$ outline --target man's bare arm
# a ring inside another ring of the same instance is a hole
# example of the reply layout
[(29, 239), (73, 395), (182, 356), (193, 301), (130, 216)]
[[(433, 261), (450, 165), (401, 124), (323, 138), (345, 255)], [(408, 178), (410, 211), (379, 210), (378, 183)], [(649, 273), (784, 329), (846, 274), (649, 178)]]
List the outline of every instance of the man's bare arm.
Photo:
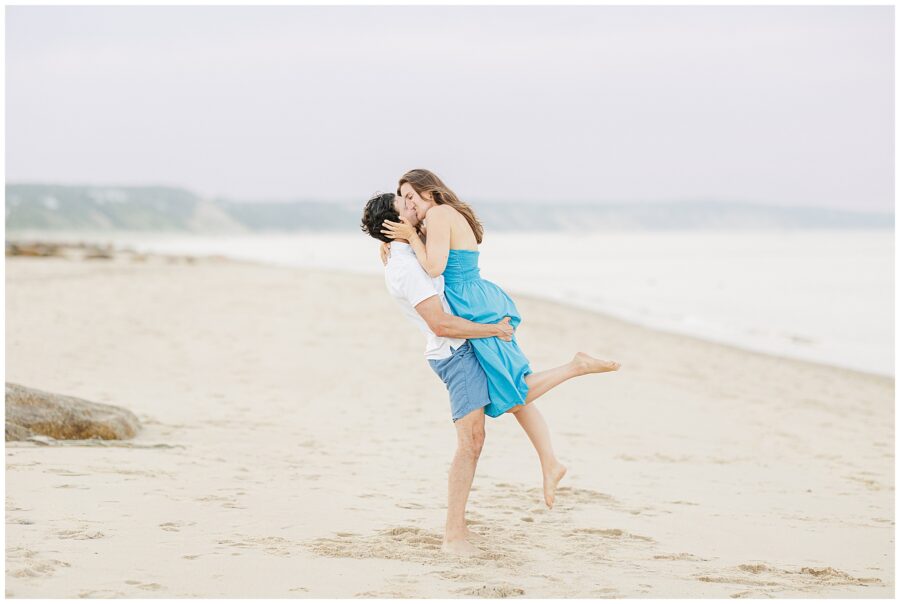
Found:
[(445, 312), (438, 295), (434, 295), (419, 303), (415, 309), (425, 321), (434, 334), (443, 337), (475, 339), (499, 336), (503, 341), (510, 341), (514, 330), (508, 323), (509, 317), (500, 322), (488, 324), (475, 323), (454, 315)]

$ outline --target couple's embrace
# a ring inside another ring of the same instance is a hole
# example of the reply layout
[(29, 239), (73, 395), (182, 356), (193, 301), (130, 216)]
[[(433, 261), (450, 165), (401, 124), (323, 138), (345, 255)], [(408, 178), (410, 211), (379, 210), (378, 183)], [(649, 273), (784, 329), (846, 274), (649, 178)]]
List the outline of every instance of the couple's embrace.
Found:
[(534, 373), (516, 341), (514, 330), (522, 321), (514, 302), (499, 286), (480, 277), (478, 260), (483, 228), (469, 205), (461, 201), (436, 175), (425, 169), (414, 169), (401, 176), (397, 193), (378, 194), (367, 201), (362, 220), (362, 231), (383, 242), (382, 249), (386, 286), (408, 317), (426, 336), (425, 357), (449, 391), (451, 414), (457, 433), (457, 449), (449, 472), (448, 509), (443, 551), (472, 555), (481, 551), (470, 543), (479, 537), (468, 530), (465, 519), (465, 507), (484, 440), (485, 415), (495, 418), (512, 412), (536, 449), (542, 467), (545, 504), (552, 508), (557, 485), (567, 471), (552, 450), (549, 428), (533, 401), (559, 384), (576, 376), (618, 370), (619, 364), (578, 352), (567, 364)]

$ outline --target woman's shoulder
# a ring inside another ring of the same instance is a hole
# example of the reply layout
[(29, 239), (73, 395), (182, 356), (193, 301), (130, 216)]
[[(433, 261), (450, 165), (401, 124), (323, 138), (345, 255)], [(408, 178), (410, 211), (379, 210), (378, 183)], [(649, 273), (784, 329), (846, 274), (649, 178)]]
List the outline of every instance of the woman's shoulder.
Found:
[(426, 217), (433, 216), (433, 217), (450, 216), (454, 214), (458, 214), (457, 210), (451, 206), (446, 204), (436, 204), (427, 210)]
[(455, 208), (446, 204), (439, 204), (430, 208), (426, 213), (426, 220), (430, 218), (434, 221), (435, 219), (449, 223), (459, 223), (460, 220), (465, 220), (465, 217)]

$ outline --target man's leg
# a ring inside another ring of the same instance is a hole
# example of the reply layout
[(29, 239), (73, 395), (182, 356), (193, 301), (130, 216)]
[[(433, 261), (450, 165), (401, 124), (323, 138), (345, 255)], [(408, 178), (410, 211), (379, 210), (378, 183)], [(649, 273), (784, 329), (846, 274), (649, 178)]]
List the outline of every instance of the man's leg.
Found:
[(455, 422), (458, 437), (457, 448), (449, 473), (448, 488), (448, 508), (444, 542), (442, 547), (442, 551), (463, 554), (474, 554), (481, 552), (466, 539), (468, 531), (465, 519), (465, 508), (473, 480), (478, 458), (482, 449), (485, 437), (484, 424), (484, 411), (480, 408), (466, 415)]

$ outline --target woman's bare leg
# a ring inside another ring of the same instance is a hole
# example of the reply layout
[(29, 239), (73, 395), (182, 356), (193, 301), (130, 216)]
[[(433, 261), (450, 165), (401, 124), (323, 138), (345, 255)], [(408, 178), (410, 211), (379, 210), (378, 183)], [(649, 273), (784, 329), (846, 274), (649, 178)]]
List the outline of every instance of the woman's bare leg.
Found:
[(548, 508), (552, 508), (554, 503), (556, 487), (567, 471), (566, 467), (557, 459), (552, 448), (549, 429), (542, 415), (534, 403), (520, 406), (515, 416), (521, 426), (529, 437), (539, 456), (543, 477), (543, 486), (545, 501)]
[[(597, 359), (579, 351), (569, 363), (547, 370), (532, 373), (524, 378), (529, 389), (525, 402), (526, 405), (560, 384), (574, 377), (595, 373), (614, 371), (621, 366), (616, 362)], [(518, 410), (522, 406), (516, 406), (513, 410)]]
[(547, 370), (532, 373), (524, 378), (529, 388), (524, 405), (516, 405), (507, 412), (513, 413), (531, 441), (538, 454), (543, 474), (543, 486), (546, 506), (551, 509), (554, 503), (556, 487), (567, 471), (566, 467), (558, 461), (553, 451), (548, 426), (533, 401), (555, 387), (571, 378), (592, 373), (599, 373), (617, 370), (620, 365), (613, 361), (600, 360), (579, 351), (569, 363)]

